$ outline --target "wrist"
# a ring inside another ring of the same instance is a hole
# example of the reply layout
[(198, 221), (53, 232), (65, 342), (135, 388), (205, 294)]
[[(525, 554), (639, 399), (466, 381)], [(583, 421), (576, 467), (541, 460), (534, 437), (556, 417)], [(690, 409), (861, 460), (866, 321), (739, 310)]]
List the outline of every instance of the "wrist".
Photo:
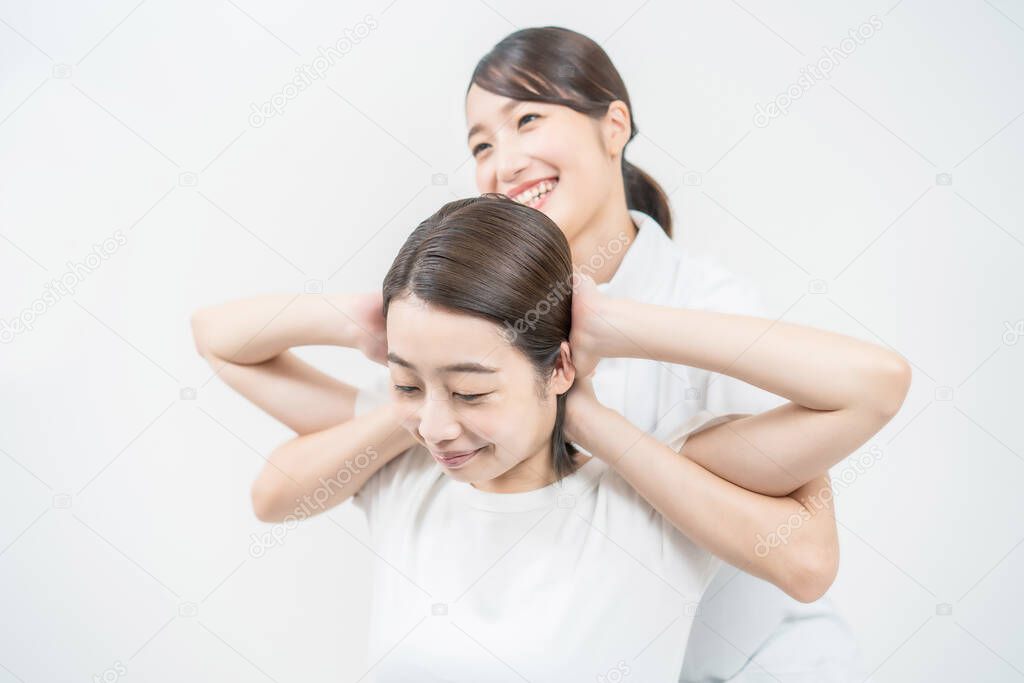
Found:
[(630, 307), (642, 306), (642, 303), (620, 298), (607, 297), (603, 302), (599, 314), (601, 322), (600, 329), (594, 340), (594, 347), (599, 357), (613, 358), (618, 357), (632, 357), (637, 349), (636, 344), (631, 341), (631, 330), (633, 326), (630, 320)]
[(580, 397), (579, 400), (567, 402), (566, 410), (565, 431), (567, 439), (579, 445), (593, 454), (594, 439), (603, 423), (608, 419), (610, 413), (614, 413), (595, 398)]
[(311, 304), (307, 309), (316, 309), (319, 314), (310, 316), (310, 321), (315, 324), (315, 332), (319, 338), (317, 344), (355, 348), (359, 348), (360, 344), (368, 334), (356, 322), (362, 315), (356, 296), (348, 293), (326, 295), (303, 294)]

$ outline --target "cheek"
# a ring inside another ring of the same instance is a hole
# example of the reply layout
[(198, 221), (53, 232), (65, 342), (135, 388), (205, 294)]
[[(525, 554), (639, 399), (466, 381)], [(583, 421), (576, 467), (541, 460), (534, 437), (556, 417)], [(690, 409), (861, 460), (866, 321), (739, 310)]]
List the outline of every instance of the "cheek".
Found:
[(515, 420), (503, 410), (496, 407), (485, 408), (479, 407), (473, 410), (464, 410), (462, 424), (466, 430), (476, 435), (480, 441), (484, 441), (495, 444), (500, 447), (515, 433)]
[(464, 432), (470, 436), (470, 441), (477, 444), (493, 444), (502, 459), (523, 450), (523, 442), (530, 439), (529, 433), (524, 434), (524, 415), (520, 412), (508, 409), (504, 406), (479, 406), (473, 409), (463, 409), (460, 420)]
[(500, 431), (505, 443), (511, 448), (515, 447), (516, 451), (528, 451), (532, 452), (538, 443), (542, 442), (550, 436), (554, 418), (553, 407), (545, 407), (536, 396), (531, 395), (529, 400), (525, 400), (514, 409), (510, 411), (495, 428)]
[(491, 169), (491, 165), (488, 162), (484, 161), (476, 164), (476, 184), (479, 193), (491, 192), (495, 191), (495, 175)]
[(560, 174), (564, 172), (580, 173), (581, 167), (585, 165), (579, 156), (583, 149), (577, 132), (569, 128), (558, 126), (548, 126), (543, 129), (533, 132), (529, 138), (527, 153), (534, 158), (554, 168)]

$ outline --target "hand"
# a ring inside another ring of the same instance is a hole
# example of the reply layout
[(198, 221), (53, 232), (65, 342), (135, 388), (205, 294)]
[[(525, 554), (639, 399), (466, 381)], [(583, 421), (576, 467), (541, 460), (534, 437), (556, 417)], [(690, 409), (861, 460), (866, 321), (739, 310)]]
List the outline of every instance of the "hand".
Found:
[(387, 365), (386, 323), (383, 313), (383, 295), (380, 289), (371, 292), (352, 295), (353, 299), (350, 315), (350, 322), (355, 340), (354, 347), (362, 351), (364, 355), (372, 361), (383, 365)]
[(565, 419), (563, 425), (563, 430), (566, 440), (574, 442), (590, 450), (586, 443), (586, 435), (589, 430), (587, 426), (596, 415), (607, 408), (599, 402), (593, 388), (592, 381), (594, 372), (586, 376), (576, 375), (572, 386), (567, 394)]
[(601, 349), (601, 340), (610, 332), (610, 326), (606, 319), (612, 300), (598, 290), (595, 282), (590, 276), (577, 272), (574, 276), (572, 303), (572, 322), (569, 342), (572, 352), (572, 358), (577, 374), (577, 379), (588, 376), (593, 372), (602, 356)]

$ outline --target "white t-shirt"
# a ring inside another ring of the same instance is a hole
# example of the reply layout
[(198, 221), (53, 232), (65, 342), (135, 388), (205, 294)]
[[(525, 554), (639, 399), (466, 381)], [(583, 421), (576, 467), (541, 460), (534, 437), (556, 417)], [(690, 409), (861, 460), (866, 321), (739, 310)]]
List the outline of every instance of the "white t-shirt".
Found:
[[(591, 458), (574, 473), (547, 487), (522, 493), (490, 493), (450, 478), (426, 450), (417, 444), (374, 473), (352, 500), (366, 515), (374, 548), (381, 558), (375, 562), (370, 662), (378, 662), (372, 671), (379, 683), (453, 681), (472, 683), (528, 680), (533, 682), (602, 681), (675, 681), (698, 603), (722, 562), (690, 540), (647, 503), (616, 471), (597, 458)], [(688, 435), (733, 417), (701, 411), (671, 433), (667, 444), (679, 450)], [(381, 381), (374, 389), (359, 392), (356, 415), (389, 398)]]
[[(732, 569), (719, 572), (707, 592), (716, 597), (701, 607), (701, 619), (716, 627), (695, 629), (685, 651), (685, 662), (680, 681), (692, 682), (712, 680), (748, 683), (783, 671), (802, 674), (809, 680), (858, 680), (856, 668), (857, 647), (849, 630), (826, 597), (808, 605), (794, 600), (770, 583)], [(786, 399), (737, 379), (698, 368), (634, 358), (604, 358), (597, 365), (592, 384), (598, 399), (662, 442), (680, 424), (707, 410), (714, 414), (763, 412), (783, 403)], [(699, 258), (668, 237), (654, 218), (637, 210), (628, 211), (639, 231), (611, 280), (596, 286), (606, 294), (652, 304), (769, 317), (752, 282), (705, 258)], [(383, 368), (375, 386), (389, 386), (389, 372)], [(842, 673), (825, 679), (823, 666)], [(357, 406), (372, 390), (368, 389), (357, 397)], [(618, 679), (614, 674), (607, 675), (608, 682)]]

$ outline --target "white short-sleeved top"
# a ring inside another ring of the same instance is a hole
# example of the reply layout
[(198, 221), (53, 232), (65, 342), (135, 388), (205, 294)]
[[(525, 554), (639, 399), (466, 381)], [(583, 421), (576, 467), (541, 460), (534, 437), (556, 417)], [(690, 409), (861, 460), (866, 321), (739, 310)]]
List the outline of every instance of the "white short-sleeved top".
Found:
[[(665, 444), (679, 426), (707, 416), (762, 412), (786, 402), (784, 398), (731, 377), (688, 366), (631, 358), (601, 358), (592, 381), (598, 399)], [(659, 224), (645, 212), (628, 211), (639, 232), (610, 281), (596, 285), (605, 294), (651, 304), (768, 317), (753, 283), (707, 259), (696, 257), (666, 235)], [(742, 620), (746, 624), (743, 641), (744, 652), (720, 647), (706, 637), (691, 641), (684, 671), (685, 680), (728, 679), (743, 665), (748, 653), (769, 646), (785, 649), (784, 658), (795, 667), (810, 665), (816, 651), (843, 650), (853, 646), (824, 629), (811, 640), (804, 634), (796, 644), (779, 637), (778, 626), (791, 618), (799, 618), (811, 612), (839, 621), (832, 605), (825, 599), (805, 606), (763, 581), (742, 573), (735, 578), (729, 577), (729, 590), (723, 590), (726, 576), (712, 586), (717, 596), (711, 607), (702, 609), (706, 619)], [(364, 410), (373, 397), (390, 386), (389, 373), (385, 368), (372, 385), (359, 393), (356, 400), (357, 411)]]
[[(547, 487), (522, 493), (490, 493), (450, 478), (426, 450), (417, 444), (380, 468), (351, 500), (366, 514), (375, 553), (370, 660), (378, 683), (452, 681), (571, 681), (618, 680), (627, 672), (633, 681), (672, 681), (678, 675), (697, 604), (722, 562), (677, 530), (606, 463), (592, 457), (574, 473)], [(688, 435), (733, 418), (700, 411), (669, 435), (668, 446), (680, 450)], [(381, 385), (360, 395), (356, 410), (359, 415), (390, 397)]]

